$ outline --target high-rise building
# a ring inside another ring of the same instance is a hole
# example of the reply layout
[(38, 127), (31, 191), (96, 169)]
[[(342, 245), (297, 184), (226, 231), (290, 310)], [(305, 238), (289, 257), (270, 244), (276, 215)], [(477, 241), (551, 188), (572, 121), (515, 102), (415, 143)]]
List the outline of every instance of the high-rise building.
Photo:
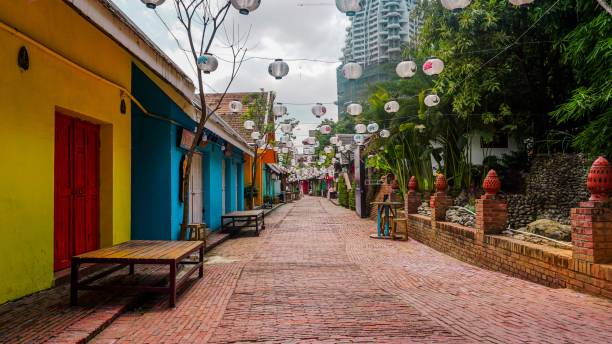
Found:
[(402, 48), (407, 45), (415, 46), (420, 20), (411, 14), (416, 4), (416, 0), (364, 0), (364, 9), (350, 18), (351, 24), (347, 29), (346, 42), (341, 59), (343, 63), (354, 62), (358, 63), (364, 67), (364, 74), (359, 80), (347, 81), (342, 75), (340, 66), (337, 77), (339, 117), (345, 114), (346, 103), (358, 100), (367, 89), (368, 85), (387, 80), (393, 76), (394, 66), (392, 67), (386, 64), (400, 62)]

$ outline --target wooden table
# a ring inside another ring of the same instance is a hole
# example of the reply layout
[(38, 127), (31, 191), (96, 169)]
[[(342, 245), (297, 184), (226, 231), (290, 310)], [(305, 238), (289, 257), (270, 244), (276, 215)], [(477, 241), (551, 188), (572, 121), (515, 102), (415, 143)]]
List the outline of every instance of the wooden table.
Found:
[(383, 201), (385, 202), (372, 202), (371, 205), (377, 206), (377, 234), (372, 234), (371, 237), (375, 238), (394, 239), (395, 233), (395, 224), (392, 218), (397, 218), (397, 209), (401, 207), (404, 204), (400, 202)]
[[(86, 253), (71, 258), (71, 286), (70, 297), (71, 305), (77, 305), (78, 290), (123, 290), (128, 289), (140, 291), (169, 294), (169, 303), (172, 308), (176, 305), (176, 291), (197, 269), (199, 273), (199, 279), (203, 277), (204, 242), (200, 241), (129, 241), (118, 245)], [(151, 265), (170, 265), (168, 286), (122, 285), (91, 285), (91, 283), (129, 265), (129, 274), (134, 275), (134, 264)], [(79, 265), (85, 263), (117, 264), (117, 266), (79, 281)], [(179, 264), (194, 265), (177, 281), (177, 268)], [(191, 254), (199, 251), (199, 261), (186, 260)]]
[(256, 235), (259, 236), (259, 231), (265, 229), (265, 212), (262, 210), (252, 210), (248, 211), (237, 211), (223, 215), (222, 218), (222, 226), (221, 231), (227, 228), (231, 228), (233, 230), (244, 228), (255, 228)]

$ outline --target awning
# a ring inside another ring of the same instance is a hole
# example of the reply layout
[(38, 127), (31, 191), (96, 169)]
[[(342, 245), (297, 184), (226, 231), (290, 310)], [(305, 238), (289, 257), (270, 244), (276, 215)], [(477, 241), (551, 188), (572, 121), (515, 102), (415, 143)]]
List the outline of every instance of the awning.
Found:
[(276, 164), (267, 163), (266, 165), (273, 171), (271, 172), (277, 173), (275, 174), (281, 175), (285, 173), (283, 170), (283, 168)]

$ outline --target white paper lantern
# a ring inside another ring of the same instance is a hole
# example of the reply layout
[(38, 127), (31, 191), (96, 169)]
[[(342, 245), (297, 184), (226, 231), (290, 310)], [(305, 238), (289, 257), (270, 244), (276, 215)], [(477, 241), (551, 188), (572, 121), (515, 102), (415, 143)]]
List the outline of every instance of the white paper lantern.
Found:
[(294, 145), (295, 144), (291, 141), (290, 141), (286, 143), (286, 145), (288, 148), (292, 148)]
[(363, 106), (357, 103), (352, 103), (347, 106), (347, 113), (353, 116), (357, 116), (361, 114), (363, 110)]
[(326, 135), (331, 134), (332, 130), (331, 126), (327, 125), (322, 125), (320, 129), (320, 133)]
[(258, 140), (260, 137), (260, 133), (256, 131), (251, 133), (251, 138), (255, 140)]
[(441, 3), (443, 7), (450, 10), (461, 9), (467, 7), (471, 2), (471, 0), (440, 0)]
[(253, 130), (254, 126), (255, 126), (255, 122), (251, 120), (246, 120), (243, 124), (244, 128), (247, 130)]
[(141, 0), (142, 3), (145, 4), (147, 8), (154, 9), (165, 2), (165, 0)]
[(354, 16), (355, 14), (363, 9), (362, 5), (361, 0), (336, 0), (336, 6), (340, 12), (344, 13), (348, 16)]
[(341, 159), (341, 153), (336, 153), (335, 157), (339, 159), (340, 157)]
[(345, 64), (342, 69), (342, 72), (345, 78), (349, 80), (353, 80), (358, 79), (362, 76), (363, 72), (363, 68), (357, 63), (352, 62)]
[(429, 107), (437, 106), (439, 104), (440, 100), (440, 98), (435, 94), (429, 94), (431, 95), (427, 95), (424, 100), (424, 104)]
[(314, 145), (316, 141), (315, 137), (308, 137), (304, 140), (305, 144), (311, 145)]
[(337, 145), (338, 141), (338, 137), (336, 136), (332, 137), (330, 139), (330, 144)]
[(440, 74), (443, 71), (444, 67), (444, 62), (441, 60), (437, 58), (433, 58), (426, 60), (422, 67), (424, 73), (429, 76), (434, 75)]
[(261, 2), (261, 0), (231, 0), (231, 4), (232, 4), (234, 8), (238, 9), (240, 14), (246, 15), (255, 10), (260, 6)]
[(281, 59), (276, 59), (274, 62), (270, 63), (268, 70), (269, 74), (276, 78), (275, 79), (279, 80), (286, 76), (289, 72), (289, 68), (288, 64)]
[(208, 74), (215, 71), (218, 67), (218, 61), (216, 57), (211, 54), (207, 53), (204, 54), (198, 57), (197, 61), (197, 65), (200, 70), (201, 70), (206, 74)]
[(380, 126), (376, 123), (370, 123), (367, 127), (368, 134), (369, 133), (374, 133), (378, 131), (379, 127)]
[(231, 112), (236, 113), (238, 113), (242, 111), (243, 107), (242, 103), (238, 101), (231, 101), (229, 104), (229, 108)]
[(409, 78), (415, 75), (417, 70), (417, 66), (415, 62), (413, 61), (401, 61), (396, 67), (396, 72), (400, 78)]
[(333, 148), (331, 146), (327, 146), (324, 148), (324, 152), (328, 154), (329, 154), (333, 152)]
[(276, 118), (281, 117), (287, 114), (287, 107), (281, 104), (274, 104), (272, 111)]
[(292, 125), (288, 123), (284, 123), (279, 127), (281, 127), (281, 131), (286, 134), (288, 134), (292, 132)]
[(319, 118), (325, 115), (327, 110), (325, 106), (323, 104), (319, 103), (318, 103), (313, 106), (311, 112), (312, 110), (313, 115), (315, 115), (315, 117)]
[(289, 153), (289, 148), (285, 147), (284, 146), (281, 150), (282, 153), (285, 154)]
[(281, 141), (282, 143), (286, 143), (290, 141), (290, 137), (289, 135), (285, 135), (281, 137)]
[(355, 125), (355, 129), (354, 127), (356, 133), (361, 134), (365, 133), (367, 130), (367, 128), (365, 124), (359, 124)]
[(527, 4), (533, 3), (535, 1), (533, 0), (509, 0), (510, 3), (516, 6), (521, 6)]
[(280, 148), (275, 146), (274, 148), (273, 146), (273, 151), (278, 152), (279, 152)]
[(360, 145), (363, 144), (364, 140), (365, 140), (364, 135), (360, 134), (355, 134), (353, 138), (356, 144)]
[(399, 111), (400, 107), (399, 103), (396, 101), (390, 101), (385, 104), (384, 108), (387, 113), (395, 113)]
[(390, 131), (386, 129), (384, 129), (380, 131), (380, 137), (383, 138), (388, 138), (390, 135)]

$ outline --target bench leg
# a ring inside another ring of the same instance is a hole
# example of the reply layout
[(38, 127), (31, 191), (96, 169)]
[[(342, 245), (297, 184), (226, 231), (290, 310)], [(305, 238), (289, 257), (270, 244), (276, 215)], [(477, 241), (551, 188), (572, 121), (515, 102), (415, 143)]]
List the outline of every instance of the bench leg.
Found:
[(259, 217), (256, 217), (255, 220), (255, 231), (257, 236), (259, 236)]
[(263, 214), (262, 217), (262, 230), (265, 230), (266, 226), (265, 228), (265, 214)]
[(174, 262), (170, 264), (169, 280), (169, 303), (170, 307), (175, 307), (176, 303), (176, 268), (177, 266), (176, 262)]
[(199, 278), (202, 278), (204, 274), (204, 269), (203, 265), (204, 257), (204, 246), (201, 246), (199, 250), (199, 261), (200, 265), (199, 270)]
[(71, 263), (71, 275), (70, 280), (71, 278), (70, 291), (70, 302), (71, 306), (77, 306), (78, 292), (79, 267), (80, 264), (77, 260), (73, 259)]
[(129, 275), (134, 275), (134, 264), (129, 264)]

